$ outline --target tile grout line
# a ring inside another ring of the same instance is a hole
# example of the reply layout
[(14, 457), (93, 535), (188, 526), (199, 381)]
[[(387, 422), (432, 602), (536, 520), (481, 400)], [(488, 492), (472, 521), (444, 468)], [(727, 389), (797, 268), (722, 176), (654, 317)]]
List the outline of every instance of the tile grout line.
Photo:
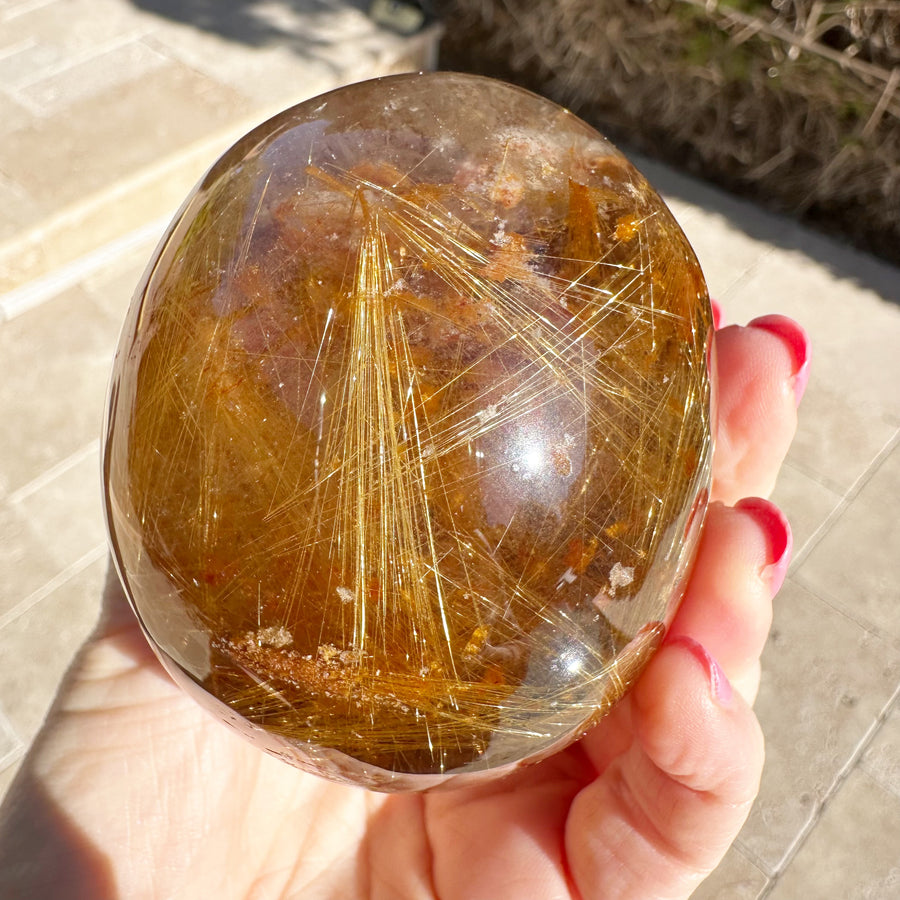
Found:
[(774, 876), (770, 874), (766, 865), (759, 855), (744, 844), (739, 837), (732, 843), (732, 848), (738, 853), (755, 868), (759, 871), (762, 876), (766, 879), (766, 886), (772, 880)]
[[(888, 719), (896, 709), (900, 709), (900, 687), (899, 685), (892, 698), (888, 703), (878, 719), (878, 727), (875, 734), (867, 743), (864, 749), (867, 751)], [(859, 766), (860, 771), (865, 774), (879, 785), (886, 792), (900, 799), (900, 790), (895, 789), (884, 784), (880, 778), (872, 772), (860, 761)]]
[(814, 812), (789, 846), (770, 882), (756, 900), (766, 900), (782, 876), (787, 870), (813, 832), (819, 824), (826, 809), (846, 782), (852, 772), (858, 768), (865, 772), (858, 764), (881, 729), (892, 709), (900, 703), (900, 686), (898, 686), (876, 717), (851, 756), (840, 770), (836, 774), (831, 786), (816, 807)]
[(20, 757), (24, 755), (25, 745), (21, 738), (6, 715), (0, 707), (0, 735), (8, 736), (11, 740), (11, 747), (2, 755), (0, 755), (0, 772), (1, 772), (13, 765)]
[(39, 306), (93, 274), (111, 262), (118, 256), (129, 252), (144, 243), (160, 237), (172, 217), (168, 215), (152, 221), (95, 249), (43, 276), (0, 295), (0, 324), (11, 320)]
[(100, 443), (99, 438), (95, 438), (91, 442), (54, 465), (30, 481), (13, 491), (5, 498), (5, 502), (12, 504), (17, 504), (26, 499), (98, 451)]
[[(734, 279), (717, 299), (723, 304), (724, 308), (723, 312), (727, 312), (728, 297), (740, 288), (742, 284), (749, 280), (752, 276), (765, 262), (775, 251), (775, 247), (770, 245), (762, 249), (753, 259)], [(732, 324), (740, 324), (742, 323), (732, 322), (725, 317), (725, 326)]]
[(803, 564), (812, 551), (822, 540), (866, 485), (900, 444), (900, 428), (898, 428), (877, 453), (863, 472), (854, 482), (841, 497), (839, 501), (794, 555), (789, 571), (793, 573)]
[(0, 774), (19, 762), (24, 757), (27, 747), (17, 735), (15, 737), (16, 745), (0, 758)]
[(788, 576), (791, 582), (827, 607), (833, 612), (878, 641), (886, 642), (891, 640), (891, 636), (886, 634), (874, 623), (864, 618), (856, 618), (829, 595), (820, 593), (815, 586), (810, 584), (798, 573), (791, 572)]
[(20, 53), (25, 52), (37, 46), (37, 40), (32, 36), (14, 44), (8, 44), (0, 49), (0, 61), (5, 61)]
[(808, 583), (801, 570), (808, 557), (823, 539), (891, 455), (900, 445), (900, 428), (898, 428), (875, 455), (865, 470), (847, 490), (834, 507), (798, 551), (792, 560), (788, 572), (788, 577), (797, 585), (831, 609), (831, 610), (876, 639), (883, 641), (889, 638), (874, 622), (864, 617), (857, 617), (853, 615), (834, 598), (827, 590)]
[[(756, 900), (766, 900), (775, 889), (781, 877), (791, 864), (819, 823), (828, 804), (855, 768), (881, 728), (892, 708), (900, 702), (900, 687), (898, 687), (878, 714), (850, 757), (835, 777), (832, 784), (807, 821), (787, 847), (776, 869), (770, 876), (759, 860), (751, 859), (768, 879), (766, 885)], [(792, 560), (788, 576), (809, 591), (796, 571), (880, 468), (900, 443), (900, 429), (897, 429), (884, 444), (863, 472), (843, 494), (839, 501), (802, 546)], [(848, 620), (878, 637), (884, 637), (865, 624), (847, 616)], [(816, 592), (810, 592), (840, 614), (847, 615)]]
[(91, 62), (100, 57), (132, 44), (141, 44), (143, 38), (153, 31), (145, 23), (73, 55), (52, 65), (48, 65), (42, 72), (8, 89), (13, 97), (23, 105), (27, 105), (30, 111), (37, 117), (42, 117), (42, 111), (37, 106), (21, 96), (22, 91), (41, 83), (42, 81), (62, 75), (74, 68)]
[[(18, 745), (4, 756), (0, 758), (0, 774), (19, 764), (24, 758), (28, 749), (27, 745), (17, 736)], [(0, 794), (0, 803), (2, 803), (3, 796)]]
[(5, 12), (0, 13), (0, 22), (10, 21), (23, 15), (50, 5), (57, 0), (30, 0), (30, 2), (21, 3), (17, 6)]
[(77, 560), (67, 566), (47, 582), (29, 595), (0, 617), (0, 631), (26, 613), (55, 590), (95, 562), (103, 558), (109, 552), (105, 541), (93, 548)]
[(803, 461), (793, 458), (788, 455), (784, 464), (806, 477), (820, 487), (835, 495), (839, 503), (847, 493), (852, 489), (856, 482), (855, 481), (847, 488), (842, 487), (839, 483), (824, 475)]

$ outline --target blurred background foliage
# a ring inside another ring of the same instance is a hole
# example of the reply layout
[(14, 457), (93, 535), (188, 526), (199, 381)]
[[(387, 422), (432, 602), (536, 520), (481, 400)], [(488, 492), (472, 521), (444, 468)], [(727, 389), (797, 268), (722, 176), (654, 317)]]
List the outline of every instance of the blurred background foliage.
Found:
[(445, 28), (440, 67), (479, 72), (512, 80), (552, 97), (591, 121), (612, 138), (802, 219), (893, 261), (900, 262), (900, 0), (508, 0), (434, 0)]

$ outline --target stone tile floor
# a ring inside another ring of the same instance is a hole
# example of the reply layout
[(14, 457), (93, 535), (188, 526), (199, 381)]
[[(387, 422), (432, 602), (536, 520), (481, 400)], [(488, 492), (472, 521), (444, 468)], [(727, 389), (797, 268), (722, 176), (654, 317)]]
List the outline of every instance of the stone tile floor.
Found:
[[(360, 12), (365, 5), (339, 2), (181, 3), (154, 0), (0, 0), (0, 209), (0, 601), (0, 794), (41, 721), (74, 650), (93, 625), (107, 562), (99, 489), (99, 432), (112, 353), (131, 292), (165, 222), (199, 174), (233, 138), (275, 110), (341, 82), (426, 64), (435, 34), (410, 42), (379, 31)], [(757, 707), (767, 739), (768, 759), (759, 799), (737, 843), (695, 896), (701, 898), (895, 898), (900, 888), (900, 516), (900, 271), (650, 162), (636, 161), (665, 195), (692, 241), (729, 321), (742, 322), (770, 310), (795, 316), (809, 328), (814, 344), (814, 369), (801, 414), (800, 430), (774, 494), (795, 526), (795, 559), (777, 602)]]

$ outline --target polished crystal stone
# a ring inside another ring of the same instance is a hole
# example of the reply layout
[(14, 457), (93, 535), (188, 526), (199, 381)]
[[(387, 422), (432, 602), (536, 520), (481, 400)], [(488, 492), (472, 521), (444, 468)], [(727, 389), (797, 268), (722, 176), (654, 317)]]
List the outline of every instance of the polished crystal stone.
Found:
[(385, 790), (429, 787), (539, 759), (577, 738), (618, 699), (645, 665), (677, 606), (706, 505), (711, 453), (709, 355), (712, 319), (702, 273), (678, 225), (643, 177), (599, 134), (564, 109), (516, 87), (463, 74), (393, 76), (344, 88), (293, 107), (244, 137), (214, 165), (171, 224), (140, 284), (123, 333), (112, 382), (104, 460), (108, 522), (117, 565), (141, 625), (169, 672), (208, 707), (272, 753), (325, 776)]

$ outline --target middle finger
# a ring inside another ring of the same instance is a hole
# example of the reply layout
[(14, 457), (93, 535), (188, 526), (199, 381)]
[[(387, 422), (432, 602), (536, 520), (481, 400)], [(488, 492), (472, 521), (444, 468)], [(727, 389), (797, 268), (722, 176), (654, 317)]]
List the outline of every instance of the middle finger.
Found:
[(751, 703), (755, 696), (759, 679), (759, 658), (771, 624), (772, 600), (784, 579), (791, 555), (792, 539), (787, 519), (773, 503), (759, 498), (748, 498), (731, 507), (716, 502), (710, 506), (693, 572), (683, 600), (670, 629), (670, 636), (687, 635), (700, 643), (716, 658), (735, 688)]

